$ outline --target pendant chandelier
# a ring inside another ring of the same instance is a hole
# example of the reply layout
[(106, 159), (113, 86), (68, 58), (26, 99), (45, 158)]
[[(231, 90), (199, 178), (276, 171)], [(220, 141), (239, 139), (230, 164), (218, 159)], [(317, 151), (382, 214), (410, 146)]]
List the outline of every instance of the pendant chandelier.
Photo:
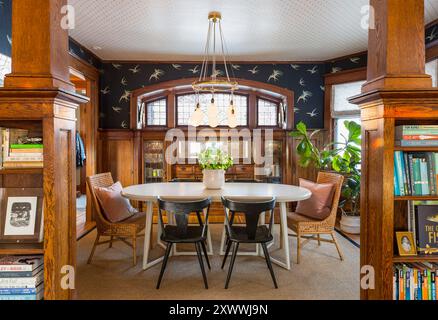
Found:
[[(197, 127), (203, 123), (204, 115), (201, 109), (200, 96), (201, 93), (211, 93), (212, 98), (207, 108), (208, 125), (214, 128), (219, 125), (219, 111), (215, 100), (215, 96), (217, 92), (225, 93), (229, 93), (230, 98), (228, 112), (228, 126), (232, 128), (237, 127), (238, 122), (236, 109), (234, 105), (234, 93), (238, 88), (238, 83), (231, 80), (226, 59), (226, 47), (221, 25), (221, 14), (218, 12), (210, 12), (208, 17), (209, 25), (203, 61), (199, 79), (192, 84), (192, 88), (196, 94), (197, 101), (195, 110), (190, 119), (190, 125)], [(225, 77), (219, 78), (219, 72), (217, 68), (218, 56), (224, 67)]]

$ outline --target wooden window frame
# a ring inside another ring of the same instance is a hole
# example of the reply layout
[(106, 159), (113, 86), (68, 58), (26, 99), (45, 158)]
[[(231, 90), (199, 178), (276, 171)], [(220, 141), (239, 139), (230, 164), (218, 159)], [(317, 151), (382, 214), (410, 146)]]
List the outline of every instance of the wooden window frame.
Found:
[[(176, 128), (187, 127), (187, 125), (181, 124), (178, 123), (178, 97), (188, 95), (193, 95), (196, 93), (193, 91), (187, 91), (183, 93), (176, 93), (175, 96), (175, 124)], [(239, 91), (239, 92), (233, 94), (236, 96), (242, 96), (246, 97), (247, 101), (246, 114), (247, 112), (247, 121), (246, 125), (240, 125), (236, 127), (239, 128), (245, 128), (249, 127), (249, 117), (250, 103), (249, 94), (248, 94), (243, 91)], [(207, 125), (203, 125), (198, 127), (199, 128), (211, 128)], [(217, 126), (217, 128), (226, 128), (229, 126), (223, 125), (219, 125), (221, 126)], [(229, 92), (225, 92), (219, 91), (218, 94), (229, 94)]]
[[(256, 120), (255, 118), (256, 123), (256, 127), (265, 128), (270, 128), (274, 129), (277, 128), (279, 129), (280, 127), (278, 123), (279, 118), (278, 117), (281, 101), (273, 97), (269, 97), (266, 95), (256, 95), (256, 102), (255, 106), (256, 114)], [(263, 100), (274, 103), (276, 106), (276, 125), (263, 125), (259, 124), (259, 113), (260, 115), (259, 108), (259, 100)]]
[[(137, 128), (138, 103), (141, 98), (141, 102), (149, 100), (158, 95), (165, 97), (167, 96), (168, 108), (168, 124), (167, 129), (182, 127), (177, 125), (176, 112), (176, 96), (185, 93), (194, 93), (191, 84), (198, 78), (184, 78), (155, 84), (143, 87), (133, 91), (131, 95), (131, 129), (138, 130), (163, 130), (165, 127), (149, 127)], [(280, 104), (284, 99), (287, 103), (287, 112), (286, 127), (282, 128), (279, 126), (271, 127), (275, 130), (293, 130), (294, 126), (294, 111), (295, 103), (294, 92), (289, 89), (271, 84), (251, 80), (236, 78), (241, 87), (236, 94), (248, 96), (248, 112), (247, 127), (239, 126), (243, 128), (253, 129), (257, 128), (257, 97), (267, 98), (268, 100), (272, 100)], [(267, 92), (272, 93), (272, 96), (265, 93)]]
[[(167, 128), (168, 126), (168, 117), (169, 119), (168, 112), (168, 97), (167, 95), (165, 96), (161, 96), (150, 98), (143, 100), (141, 102), (145, 104), (145, 108), (144, 119), (143, 119), (145, 126), (145, 128), (149, 127), (150, 128)], [(148, 105), (161, 100), (164, 100), (165, 102), (166, 113), (165, 114), (166, 120), (164, 125), (158, 125), (148, 124)]]

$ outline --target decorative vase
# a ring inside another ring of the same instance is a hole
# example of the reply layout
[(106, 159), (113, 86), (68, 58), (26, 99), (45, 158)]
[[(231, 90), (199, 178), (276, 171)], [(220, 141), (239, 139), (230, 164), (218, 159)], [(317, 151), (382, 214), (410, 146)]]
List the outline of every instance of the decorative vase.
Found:
[(225, 171), (223, 170), (203, 170), (203, 183), (206, 188), (207, 189), (211, 189), (215, 190), (223, 188), (225, 184)]
[(342, 215), (342, 217), (340, 223), (341, 230), (347, 233), (352, 234), (360, 234), (360, 216), (350, 216)]

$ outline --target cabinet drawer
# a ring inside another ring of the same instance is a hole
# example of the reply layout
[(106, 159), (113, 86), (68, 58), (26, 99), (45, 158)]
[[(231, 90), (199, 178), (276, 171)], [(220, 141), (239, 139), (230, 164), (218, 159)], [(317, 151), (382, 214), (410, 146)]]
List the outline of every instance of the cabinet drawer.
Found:
[(200, 175), (204, 174), (202, 172), (202, 170), (200, 166), (195, 166), (194, 168), (194, 172), (196, 175)]
[(239, 166), (235, 166), (235, 173), (239, 175), (246, 174), (244, 175), (249, 175), (249, 174), (253, 175), (254, 173), (254, 167), (252, 166), (237, 165)]
[(177, 176), (188, 175), (190, 175), (194, 173), (194, 169), (193, 166), (176, 166), (175, 168), (175, 172)]

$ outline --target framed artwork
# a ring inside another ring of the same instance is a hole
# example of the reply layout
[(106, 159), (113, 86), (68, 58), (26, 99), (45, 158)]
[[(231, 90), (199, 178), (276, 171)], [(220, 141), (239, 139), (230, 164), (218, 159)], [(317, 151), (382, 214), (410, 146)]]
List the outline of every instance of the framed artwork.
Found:
[(39, 188), (7, 188), (2, 189), (0, 221), (0, 242), (5, 243), (38, 243), (43, 241), (43, 189)]
[(415, 243), (413, 232), (396, 232), (396, 236), (397, 240), (399, 255), (402, 256), (416, 256), (417, 254), (416, 245), (416, 241)]

